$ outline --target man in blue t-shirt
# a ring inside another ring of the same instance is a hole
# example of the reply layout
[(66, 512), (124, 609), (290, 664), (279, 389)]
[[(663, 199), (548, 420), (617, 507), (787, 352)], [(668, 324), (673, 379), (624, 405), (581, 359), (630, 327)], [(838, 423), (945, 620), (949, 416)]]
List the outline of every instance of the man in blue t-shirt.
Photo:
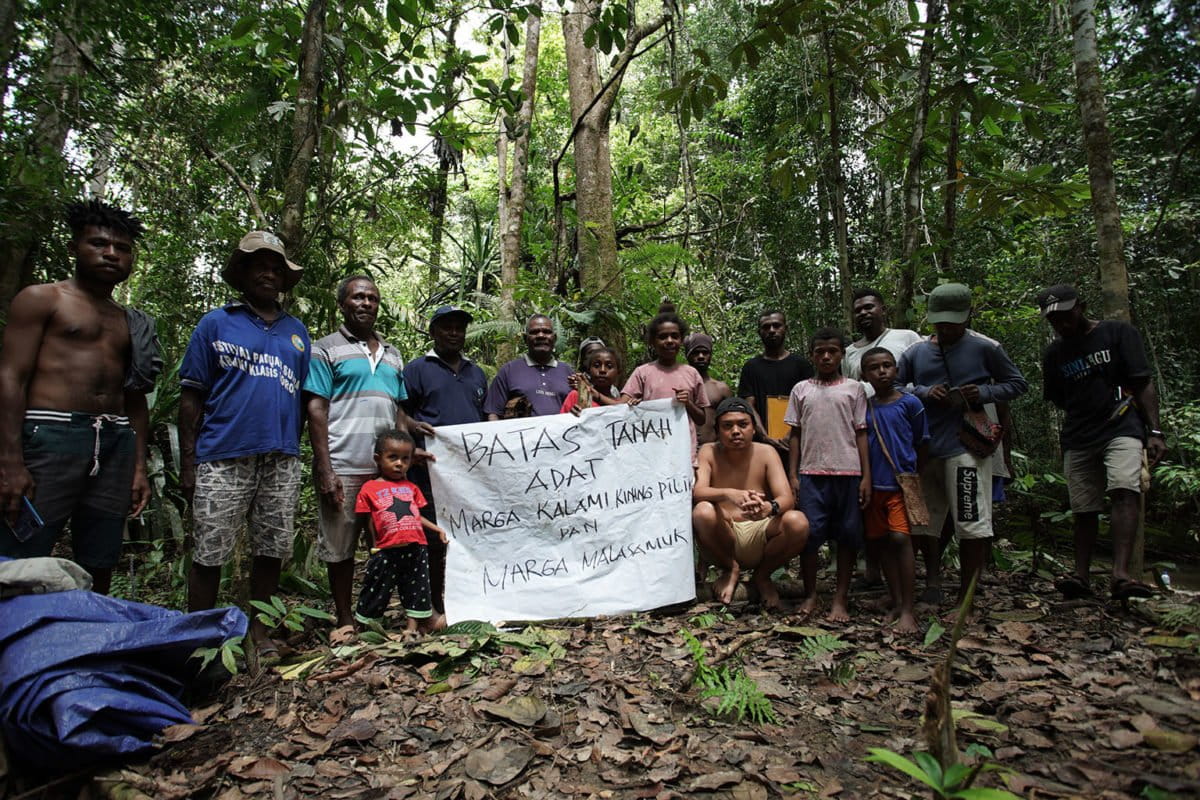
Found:
[[(481, 368), (463, 354), (467, 327), (473, 319), (470, 313), (458, 307), (448, 305), (437, 308), (431, 316), (429, 331), (434, 346), (424, 355), (409, 361), (404, 369), (404, 380), (408, 396), (404, 406), (418, 425), (436, 427), (480, 422), (484, 419), (483, 402), (487, 386), (486, 376)], [(435, 612), (444, 613), (444, 588), (446, 545), (436, 537), (428, 537), (428, 551), (432, 600)], [(409, 469), (408, 479), (417, 485), (428, 500), (428, 504), (422, 511), (424, 518), (436, 523), (437, 517), (428, 469), (425, 464), (415, 464)], [(416, 435), (417, 447), (425, 447), (425, 437)]]
[(378, 434), (397, 428), (414, 435), (433, 430), (427, 425), (417, 427), (400, 406), (408, 397), (402, 372), (404, 364), (397, 350), (379, 337), (374, 327), (380, 304), (379, 290), (368, 275), (355, 275), (340, 281), (335, 295), (344, 320), (339, 330), (314, 342), (309, 375), (303, 386), (313, 454), (313, 476), (319, 496), (318, 556), (326, 563), (338, 626), (353, 625), (352, 592), (355, 553), (360, 527), (355, 510), (355, 500), (362, 485), (379, 473), (373, 454)]
[[(301, 388), (309, 373), (310, 338), (303, 324), (283, 310), (277, 299), (300, 280), (303, 268), (287, 260), (282, 242), (272, 233), (257, 230), (244, 236), (222, 272), (222, 278), (240, 294), (240, 299), (204, 315), (193, 332), (180, 368), (181, 389), (179, 423), (181, 458), (181, 488), (193, 507), (195, 544), (188, 588), (188, 611), (215, 607), (222, 567), (234, 550), (236, 534), (243, 522), (248, 522), (252, 549), (251, 598), (267, 602), (277, 590), (282, 561), (291, 554), (294, 515), (300, 487), (299, 439), (303, 423)], [(262, 659), (278, 655), (263, 623), (254, 616), (249, 630)]]

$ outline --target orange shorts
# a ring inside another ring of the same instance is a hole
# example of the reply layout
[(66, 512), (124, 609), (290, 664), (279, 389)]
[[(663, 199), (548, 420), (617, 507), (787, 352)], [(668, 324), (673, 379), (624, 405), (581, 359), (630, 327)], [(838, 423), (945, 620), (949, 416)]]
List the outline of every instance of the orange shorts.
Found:
[(898, 532), (911, 535), (902, 493), (898, 491), (884, 491), (873, 489), (870, 502), (864, 512), (864, 526), (866, 539), (880, 539), (890, 532)]

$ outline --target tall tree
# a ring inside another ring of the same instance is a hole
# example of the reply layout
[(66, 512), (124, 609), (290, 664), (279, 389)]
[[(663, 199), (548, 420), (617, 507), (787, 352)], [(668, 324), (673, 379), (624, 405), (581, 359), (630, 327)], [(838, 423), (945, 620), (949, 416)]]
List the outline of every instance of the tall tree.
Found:
[[(502, 117), (499, 139), (500, 169), (499, 183), (501, 284), (500, 307), (501, 319), (516, 319), (515, 290), (519, 272), (521, 253), (521, 235), (527, 190), (530, 137), (535, 104), (537, 70), (540, 41), (542, 7), (540, 2), (530, 8), (525, 27), (524, 57), (522, 62), (521, 103), (515, 118), (506, 113)], [(506, 176), (505, 156), (510, 140), (512, 144), (512, 166), (511, 177)], [(502, 346), (501, 360), (511, 359), (513, 347), (511, 340), (505, 340)]]
[(302, 249), (302, 237), (305, 207), (309, 185), (309, 173), (319, 138), (321, 117), (320, 98), (321, 73), (325, 34), (326, 0), (310, 0), (305, 13), (300, 54), (300, 68), (292, 130), (292, 144), (284, 188), (284, 202), (279, 233), (289, 253), (298, 255)]
[(1104, 91), (1099, 64), (1094, 7), (1094, 0), (1072, 0), (1071, 15), (1076, 89), (1082, 124), (1084, 148), (1086, 153), (1093, 211), (1097, 232), (1100, 281), (1104, 316), (1111, 319), (1130, 321), (1129, 292), (1120, 214), (1117, 202), (1111, 140), (1107, 124)]
[[(622, 290), (622, 277), (619, 270), (613, 209), (610, 139), (611, 114), (626, 70), (638, 51), (639, 44), (666, 24), (668, 16), (664, 14), (639, 27), (632, 12), (632, 6), (610, 6), (615, 25), (602, 23), (600, 0), (575, 0), (571, 11), (564, 14), (562, 26), (565, 46), (571, 116), (574, 123), (570, 138), (574, 159), (576, 226), (576, 243), (581, 285), (588, 298), (597, 304), (604, 295), (618, 295)], [(605, 313), (597, 323), (597, 332), (613, 346), (623, 349), (625, 339), (622, 327), (615, 317)], [(607, 41), (619, 46), (609, 78), (602, 80), (598, 62)]]
[(433, 148), (438, 161), (429, 203), (432, 220), (430, 250), (428, 260), (428, 277), (431, 288), (437, 284), (443, 257), (443, 242), (448, 201), (449, 178), (452, 171), (457, 169), (461, 160), (461, 150), (454, 134), (450, 133), (454, 130), (453, 110), (457, 103), (455, 87), (457, 71), (454, 61), (457, 51), (455, 40), (461, 14), (453, 13), (443, 31), (443, 67), (437, 84), (444, 99), (442, 116), (433, 132)]

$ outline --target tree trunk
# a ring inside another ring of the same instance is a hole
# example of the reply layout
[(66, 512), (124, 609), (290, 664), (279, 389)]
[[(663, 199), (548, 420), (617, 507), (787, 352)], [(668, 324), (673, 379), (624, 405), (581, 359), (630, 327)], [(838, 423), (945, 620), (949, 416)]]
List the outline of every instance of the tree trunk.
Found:
[(303, 225), (310, 169), (319, 136), (319, 103), (326, 6), (325, 0), (311, 0), (306, 11), (301, 42), (299, 79), (292, 133), (291, 159), (284, 185), (284, 203), (279, 234), (290, 257), (294, 259), (298, 258), (302, 249)]
[(1087, 158), (1093, 211), (1097, 226), (1099, 271), (1104, 317), (1130, 322), (1128, 279), (1123, 249), (1123, 236), (1117, 199), (1110, 134), (1107, 127), (1104, 94), (1099, 65), (1093, 0), (1072, 0), (1071, 19), (1073, 34), (1073, 51), (1077, 95), (1081, 116), (1084, 147)]
[[(501, 163), (501, 274), (500, 319), (513, 320), (516, 315), (514, 291), (518, 280), (521, 254), (521, 235), (527, 190), (527, 179), (531, 130), (536, 94), (536, 82), (541, 24), (541, 4), (531, 9), (525, 25), (525, 45), (521, 85), (522, 101), (515, 120), (505, 116), (500, 133), (500, 144), (504, 151), (511, 137), (512, 143), (512, 178), (505, 184), (505, 165)], [(513, 343), (506, 339), (501, 348), (501, 362), (506, 361), (514, 356)]]
[(919, 55), (918, 83), (916, 95), (914, 124), (908, 151), (908, 161), (903, 182), (904, 224), (902, 259), (900, 267), (896, 301), (893, 307), (893, 323), (899, 326), (906, 318), (913, 302), (918, 270), (918, 263), (915, 255), (920, 243), (922, 211), (921, 206), (921, 177), (922, 163), (925, 153), (925, 137), (930, 105), (930, 88), (935, 39), (944, 7), (944, 0), (930, 0), (926, 6), (927, 16), (921, 49)]
[(33, 126), (24, 145), (29, 158), (14, 176), (14, 186), (28, 186), (29, 196), (35, 198), (24, 224), (11, 226), (14, 236), (0, 242), (0, 307), (6, 319), (8, 306), (13, 296), (32, 279), (29, 260), (41, 232), (46, 231), (58, 205), (46, 189), (61, 183), (62, 151), (71, 127), (73, 113), (78, 101), (79, 83), (85, 72), (83, 56), (79, 49), (88, 47), (84, 42), (76, 43), (68, 32), (60, 30), (55, 33), (39, 89), (41, 99), (35, 109)]
[(826, 59), (827, 73), (826, 77), (829, 115), (829, 162), (830, 184), (832, 188), (832, 206), (840, 288), (840, 296), (844, 325), (847, 330), (853, 330), (852, 311), (853, 280), (850, 271), (848, 249), (848, 224), (845, 197), (845, 179), (842, 168), (842, 158), (840, 134), (839, 106), (834, 69), (830, 31), (822, 30), (822, 40)]
[(16, 54), (18, 47), (18, 43), (16, 35), (16, 22), (20, 14), (19, 4), (17, 0), (0, 0), (0, 97), (7, 96), (8, 86), (8, 69)]
[[(432, 219), (430, 249), (428, 261), (428, 278), (431, 292), (439, 281), (443, 255), (443, 242), (448, 201), (448, 186), (450, 173), (458, 167), (460, 155), (455, 143), (439, 132), (435, 134), (434, 149), (438, 159), (438, 169), (430, 199), (429, 207)], [(443, 122), (452, 127), (454, 107), (457, 103), (454, 90), (455, 72), (449, 69), (444, 73), (440, 88), (444, 98)], [(455, 39), (460, 16), (455, 13), (444, 32), (444, 53), (448, 57), (455, 51)]]

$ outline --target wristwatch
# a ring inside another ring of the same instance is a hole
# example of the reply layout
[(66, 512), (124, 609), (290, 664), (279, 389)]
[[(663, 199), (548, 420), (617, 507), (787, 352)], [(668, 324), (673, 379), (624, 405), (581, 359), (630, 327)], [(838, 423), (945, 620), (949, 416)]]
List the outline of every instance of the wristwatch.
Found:
[(770, 512), (770, 516), (774, 517), (780, 515), (780, 508), (779, 504), (776, 500), (772, 499), (770, 502), (771, 511)]

